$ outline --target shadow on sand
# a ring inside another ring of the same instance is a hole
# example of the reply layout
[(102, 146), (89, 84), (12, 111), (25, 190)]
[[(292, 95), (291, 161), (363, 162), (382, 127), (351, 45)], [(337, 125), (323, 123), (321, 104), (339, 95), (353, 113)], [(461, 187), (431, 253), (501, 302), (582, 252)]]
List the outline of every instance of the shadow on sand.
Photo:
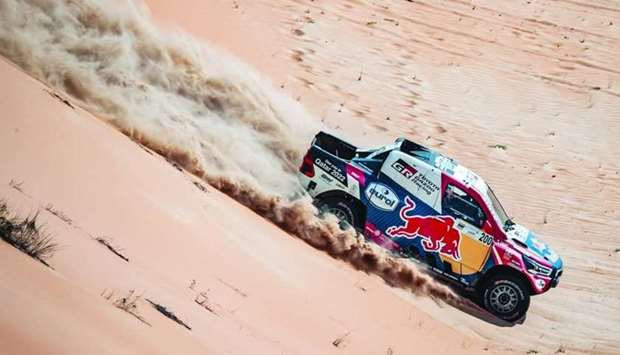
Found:
[(476, 300), (476, 295), (472, 292), (457, 288), (442, 280), (438, 280), (450, 288), (458, 295), (467, 301), (460, 304), (450, 304), (450, 306), (459, 310), (469, 315), (479, 319), (487, 323), (500, 327), (512, 327), (519, 324), (523, 324), (527, 316), (524, 317), (514, 322), (508, 322), (499, 318), (481, 307)]

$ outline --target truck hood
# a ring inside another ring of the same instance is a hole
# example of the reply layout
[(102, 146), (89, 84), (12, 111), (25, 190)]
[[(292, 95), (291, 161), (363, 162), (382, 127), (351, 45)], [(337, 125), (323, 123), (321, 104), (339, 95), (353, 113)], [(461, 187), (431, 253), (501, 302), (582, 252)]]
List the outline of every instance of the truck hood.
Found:
[(508, 238), (516, 241), (523, 245), (527, 246), (528, 251), (551, 264), (553, 268), (557, 270), (562, 268), (562, 260), (548, 245), (538, 238), (535, 234), (525, 227), (519, 224), (515, 224), (506, 231)]

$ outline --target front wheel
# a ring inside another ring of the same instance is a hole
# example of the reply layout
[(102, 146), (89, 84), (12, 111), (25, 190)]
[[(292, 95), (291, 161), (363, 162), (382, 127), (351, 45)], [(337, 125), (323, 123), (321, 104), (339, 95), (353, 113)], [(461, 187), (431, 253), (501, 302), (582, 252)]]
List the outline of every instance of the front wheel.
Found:
[(496, 316), (508, 322), (516, 322), (524, 317), (529, 307), (530, 301), (530, 294), (529, 290), (525, 284), (520, 278), (509, 275), (495, 275), (483, 285), (481, 292), (482, 300), (484, 308)]

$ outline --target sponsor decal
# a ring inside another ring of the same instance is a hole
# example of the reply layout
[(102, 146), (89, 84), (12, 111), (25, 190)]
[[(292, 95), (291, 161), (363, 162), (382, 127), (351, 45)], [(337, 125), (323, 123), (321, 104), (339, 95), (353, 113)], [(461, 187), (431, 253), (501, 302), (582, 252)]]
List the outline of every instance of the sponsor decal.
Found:
[(394, 211), (400, 202), (398, 196), (394, 192), (394, 191), (384, 184), (374, 182), (369, 184), (365, 192), (366, 197), (373, 206), (379, 209), (386, 211)]
[(417, 170), (413, 167), (408, 164), (401, 159), (399, 159), (393, 163), (392, 166), (394, 169), (402, 175), (411, 180), (417, 172)]
[(483, 244), (489, 246), (491, 245), (493, 241), (493, 237), (490, 235), (483, 232), (478, 236), (478, 241), (479, 241)]
[(524, 227), (520, 225), (516, 224), (507, 233), (510, 238), (515, 239), (519, 241), (524, 244), (527, 244), (527, 238), (529, 234), (529, 230)]
[(324, 180), (329, 183), (333, 182), (334, 179), (327, 175), (323, 173), (321, 173), (320, 178)]
[(531, 237), (531, 241), (532, 245), (542, 253), (544, 253), (545, 252), (547, 248), (546, 244), (540, 241), (536, 238), (535, 237)]
[(346, 186), (346, 176), (341, 168), (340, 168), (330, 161), (326, 159), (316, 158), (314, 162), (316, 165), (338, 181)]
[(421, 244), (424, 250), (428, 252), (437, 252), (450, 257), (457, 261), (461, 260), (460, 251), (461, 233), (454, 227), (455, 219), (449, 216), (423, 216), (409, 215), (410, 212), (414, 211), (416, 206), (414, 201), (407, 195), (405, 198), (405, 204), (399, 212), (400, 218), (405, 224), (401, 226), (393, 226), (387, 229), (386, 234), (392, 237), (402, 237), (410, 239), (422, 238)]
[(440, 187), (432, 181), (428, 179), (424, 174), (418, 174), (418, 170), (411, 166), (401, 159), (399, 159), (390, 166), (394, 169), (400, 174), (415, 185), (429, 196), (433, 195), (439, 191)]
[(370, 223), (365, 223), (365, 235), (378, 245), (389, 250), (394, 251), (398, 251), (400, 248), (400, 246), (394, 242), (388, 237), (382, 233), (375, 225)]
[(441, 170), (446, 172), (451, 175), (455, 174), (454, 173), (454, 170), (456, 166), (457, 165), (455, 161), (451, 159), (444, 156), (438, 155), (440, 156), (437, 156), (434, 163), (435, 167), (439, 168)]
[(365, 175), (363, 171), (355, 167), (348, 164), (347, 163), (346, 169), (346, 173), (354, 179), (357, 180), (360, 185), (364, 186), (365, 184)]

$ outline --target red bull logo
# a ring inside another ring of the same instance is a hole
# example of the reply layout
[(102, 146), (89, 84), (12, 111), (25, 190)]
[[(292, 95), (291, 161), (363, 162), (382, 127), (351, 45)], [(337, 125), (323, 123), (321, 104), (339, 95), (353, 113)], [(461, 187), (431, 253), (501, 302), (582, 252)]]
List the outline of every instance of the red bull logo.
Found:
[(409, 239), (422, 238), (421, 244), (425, 251), (430, 252), (436, 252), (451, 257), (456, 260), (461, 260), (459, 249), (461, 237), (460, 232), (453, 227), (455, 220), (449, 216), (417, 216), (408, 214), (415, 209), (415, 203), (408, 195), (405, 199), (405, 205), (400, 211), (400, 219), (406, 223), (402, 226), (394, 226), (387, 229), (386, 234), (392, 237), (404, 237)]

